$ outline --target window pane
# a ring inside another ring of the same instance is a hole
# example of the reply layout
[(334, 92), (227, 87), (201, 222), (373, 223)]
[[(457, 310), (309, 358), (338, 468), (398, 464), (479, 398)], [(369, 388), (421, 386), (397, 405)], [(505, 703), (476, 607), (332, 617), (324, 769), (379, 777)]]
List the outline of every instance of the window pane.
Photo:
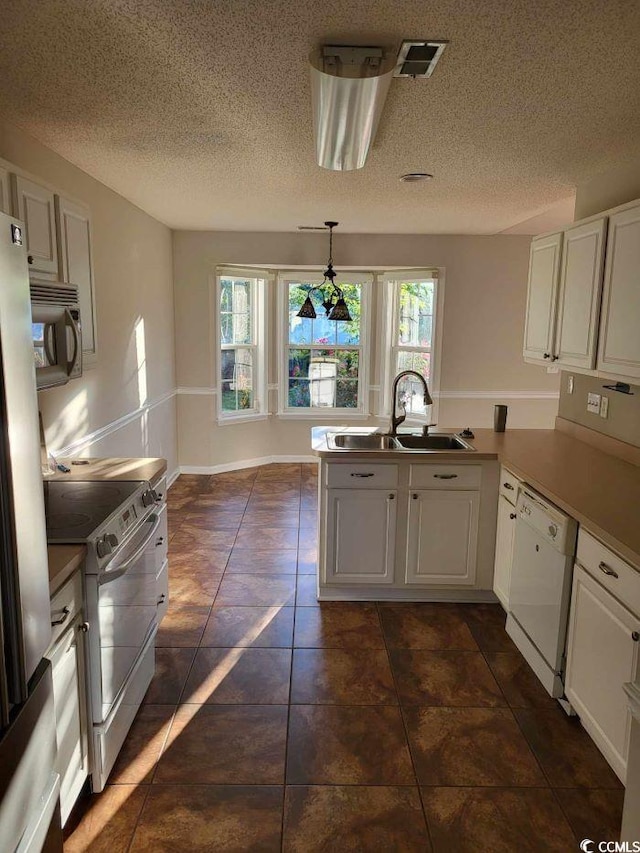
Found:
[(291, 407), (295, 407), (308, 408), (310, 405), (309, 384), (306, 380), (302, 381), (289, 379), (288, 405)]
[(297, 407), (331, 408), (336, 407), (357, 408), (359, 359), (359, 352), (348, 350), (290, 349), (289, 354), (289, 405)]
[(336, 398), (336, 406), (340, 408), (357, 408), (358, 404), (358, 381), (342, 379), (337, 379)]
[[(402, 380), (399, 385), (398, 399), (405, 403), (408, 414), (426, 414), (427, 408), (424, 404), (424, 393), (421, 383), (409, 377)], [(430, 361), (431, 357), (429, 353), (417, 353), (399, 352), (397, 360), (397, 370), (396, 374), (403, 370), (414, 370), (424, 376), (428, 384), (430, 380)]]
[[(360, 337), (361, 285), (340, 283), (352, 320), (348, 321), (333, 321), (327, 318), (322, 302), (328, 298), (331, 291), (330, 286), (325, 286), (324, 290), (318, 290), (311, 292), (312, 284), (303, 282), (288, 282), (289, 344), (317, 344), (334, 345), (338, 344), (359, 345)], [(308, 294), (312, 301), (317, 315), (315, 319), (296, 317)]]
[(253, 355), (251, 350), (242, 348), (221, 351), (222, 383), (222, 410), (226, 412), (250, 409), (254, 408), (253, 365)]
[(220, 305), (221, 327), (221, 339), (223, 343), (247, 344), (252, 343), (252, 322), (251, 297), (252, 281), (240, 279), (221, 279), (221, 300)]
[(409, 346), (431, 347), (432, 341), (432, 328), (434, 293), (434, 281), (404, 282), (400, 284), (399, 305), (399, 327), (398, 344)]

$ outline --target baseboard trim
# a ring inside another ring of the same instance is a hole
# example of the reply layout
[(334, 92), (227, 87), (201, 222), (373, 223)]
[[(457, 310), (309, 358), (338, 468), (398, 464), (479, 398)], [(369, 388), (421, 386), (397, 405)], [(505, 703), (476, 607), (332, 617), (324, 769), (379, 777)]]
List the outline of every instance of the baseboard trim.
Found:
[(176, 481), (180, 474), (180, 469), (176, 468), (171, 474), (168, 474), (166, 478), (167, 482), (167, 489), (171, 487), (172, 484)]
[(311, 455), (272, 455), (230, 462), (212, 466), (180, 466), (180, 474), (198, 474), (209, 475), (245, 469), (275, 463), (313, 463), (318, 464), (318, 457)]

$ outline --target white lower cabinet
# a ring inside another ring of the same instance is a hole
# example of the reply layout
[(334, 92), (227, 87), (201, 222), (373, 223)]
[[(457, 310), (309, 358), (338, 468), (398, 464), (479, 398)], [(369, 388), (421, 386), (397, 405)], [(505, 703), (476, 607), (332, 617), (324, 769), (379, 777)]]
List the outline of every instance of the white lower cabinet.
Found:
[(631, 718), (622, 684), (636, 680), (639, 674), (640, 618), (636, 617), (577, 563), (574, 573), (568, 644), (568, 655), (565, 688), (567, 697), (579, 715), (584, 726), (621, 780), (625, 782)]
[(56, 720), (57, 755), (55, 768), (61, 777), (60, 800), (62, 825), (66, 821), (88, 775), (88, 752), (84, 639), (85, 625), (82, 612), (78, 612), (47, 654), (52, 666), (53, 691)]
[(320, 469), (319, 598), (326, 600), (450, 600), (483, 601), (494, 600), (492, 589), (498, 479), (498, 466), (494, 461), (466, 464), (456, 459), (449, 463), (436, 456), (418, 462), (413, 454), (405, 460), (398, 455), (387, 461), (345, 458), (344, 462), (322, 461)]
[(394, 579), (395, 536), (396, 524), (397, 491), (393, 490), (363, 489), (329, 489), (327, 499), (326, 582), (331, 583), (368, 584), (390, 584)]
[(432, 585), (437, 584), (474, 585), (476, 577), (476, 555), (480, 499), (480, 491), (434, 489), (411, 492), (409, 500), (407, 539), (406, 572), (406, 584)]

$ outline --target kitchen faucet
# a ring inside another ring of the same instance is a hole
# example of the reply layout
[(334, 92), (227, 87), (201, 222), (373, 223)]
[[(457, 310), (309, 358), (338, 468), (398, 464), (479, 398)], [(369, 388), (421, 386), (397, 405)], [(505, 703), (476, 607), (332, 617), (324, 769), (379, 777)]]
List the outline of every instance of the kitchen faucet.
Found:
[[(428, 389), (427, 383), (424, 377), (416, 371), (412, 370), (404, 370), (397, 375), (393, 383), (392, 394), (391, 414), (390, 429), (389, 433), (392, 437), (397, 435), (397, 428), (406, 420), (406, 404), (400, 403), (404, 413), (400, 416), (396, 416), (397, 392), (399, 381), (403, 378), (410, 375), (416, 378), (422, 383), (424, 390), (424, 402), (425, 406), (431, 405), (433, 401)], [(434, 424), (427, 425), (422, 429), (426, 435), (429, 427)]]

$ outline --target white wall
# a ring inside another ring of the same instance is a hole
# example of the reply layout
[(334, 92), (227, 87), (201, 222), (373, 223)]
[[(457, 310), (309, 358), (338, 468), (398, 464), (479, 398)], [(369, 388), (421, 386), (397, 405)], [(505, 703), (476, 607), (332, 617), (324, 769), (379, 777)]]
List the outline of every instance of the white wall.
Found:
[(615, 168), (592, 178), (577, 186), (575, 209), (575, 220), (585, 218), (603, 211), (628, 202), (640, 198), (640, 160), (632, 163), (622, 164)]
[[(491, 426), (494, 402), (509, 404), (509, 427), (552, 428), (557, 409), (558, 375), (548, 375), (545, 369), (522, 362), (522, 344), (530, 238), (525, 236), (482, 237), (401, 235), (353, 235), (337, 233), (334, 242), (335, 266), (367, 268), (440, 266), (445, 268), (445, 303), (441, 381), (440, 426)], [(313, 422), (272, 419), (252, 423), (216, 426), (216, 354), (213, 348), (213, 318), (211, 288), (217, 264), (324, 265), (327, 253), (327, 234), (212, 232), (180, 232), (173, 235), (177, 383), (180, 391), (178, 402), (179, 457), (181, 466), (205, 469), (269, 455), (309, 455), (309, 429)], [(275, 353), (273, 347), (270, 356), (269, 384), (277, 382)], [(270, 411), (276, 411), (275, 391), (270, 392)], [(371, 384), (378, 385), (381, 378), (374, 372)], [(373, 339), (380, 339), (379, 331), (374, 330)]]
[(39, 402), (45, 426), (48, 445), (53, 449), (69, 448), (76, 456), (161, 456), (167, 458), (170, 473), (177, 467), (174, 333), (171, 230), (15, 127), (0, 124), (0, 156), (44, 184), (87, 205), (91, 209), (96, 307), (98, 356), (96, 366), (86, 370), (82, 378), (61, 387), (40, 392)]

